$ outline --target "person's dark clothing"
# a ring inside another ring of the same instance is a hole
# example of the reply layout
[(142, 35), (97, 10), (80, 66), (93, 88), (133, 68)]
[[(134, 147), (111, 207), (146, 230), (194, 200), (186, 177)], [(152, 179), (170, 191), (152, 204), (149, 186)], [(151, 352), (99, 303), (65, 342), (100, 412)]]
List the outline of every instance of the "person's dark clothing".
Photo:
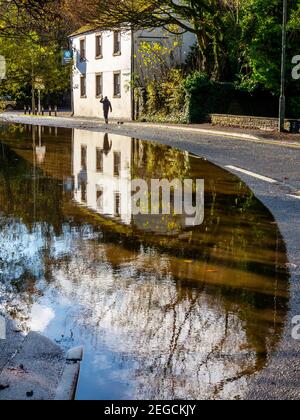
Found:
[(109, 141), (109, 138), (107, 133), (105, 133), (104, 138), (103, 151), (106, 156), (109, 154), (112, 148), (112, 141)]
[(107, 99), (109, 98), (104, 98), (106, 99), (101, 99), (100, 101), (103, 105), (104, 118), (106, 123), (108, 123), (109, 110), (111, 113), (112, 111), (112, 107), (111, 102)]

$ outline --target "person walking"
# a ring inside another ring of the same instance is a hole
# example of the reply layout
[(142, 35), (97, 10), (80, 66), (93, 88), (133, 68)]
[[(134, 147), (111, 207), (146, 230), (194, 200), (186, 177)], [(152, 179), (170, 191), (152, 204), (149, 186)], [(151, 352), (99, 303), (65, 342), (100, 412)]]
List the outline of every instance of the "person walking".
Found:
[(108, 124), (109, 112), (112, 112), (112, 107), (111, 103), (107, 97), (107, 95), (104, 99), (103, 96), (100, 101), (103, 105), (103, 111), (104, 115), (105, 123)]

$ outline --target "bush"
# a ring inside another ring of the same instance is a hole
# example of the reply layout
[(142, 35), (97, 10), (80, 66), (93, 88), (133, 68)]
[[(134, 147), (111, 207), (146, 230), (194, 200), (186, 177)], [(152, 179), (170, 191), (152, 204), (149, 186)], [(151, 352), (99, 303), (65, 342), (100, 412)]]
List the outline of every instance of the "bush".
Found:
[(167, 74), (164, 79), (159, 81), (155, 80), (149, 83), (146, 89), (147, 93), (146, 114), (141, 117), (149, 121), (174, 122), (183, 122), (185, 115), (186, 93), (184, 87), (184, 76), (181, 70), (177, 69), (171, 69)]
[(199, 72), (195, 72), (187, 77), (184, 83), (184, 87), (186, 92), (187, 114), (187, 118), (188, 122), (202, 122), (206, 120), (208, 115), (213, 107), (212, 107), (210, 103), (213, 98), (214, 100), (213, 83), (207, 75)]
[[(199, 72), (195, 72), (185, 78), (183, 72), (177, 68), (169, 71), (164, 80), (158, 81), (152, 81), (147, 87), (147, 92), (146, 111), (142, 117), (145, 121), (154, 122), (189, 123), (200, 123), (210, 121), (210, 114), (227, 114), (266, 117), (277, 117), (279, 98), (267, 91), (258, 88), (251, 92), (244, 89), (233, 83), (224, 83), (212, 81), (206, 74)], [(300, 98), (293, 93), (287, 92), (287, 117), (292, 118), (300, 118)]]
[(276, 117), (278, 113), (278, 98), (269, 92), (257, 89), (251, 93), (244, 89), (233, 83), (224, 83), (211, 81), (206, 74), (195, 72), (187, 77), (185, 81), (184, 86), (186, 92), (187, 110), (187, 121), (191, 123), (199, 123), (209, 121), (209, 114), (215, 113), (220, 114), (247, 115), (271, 117)]

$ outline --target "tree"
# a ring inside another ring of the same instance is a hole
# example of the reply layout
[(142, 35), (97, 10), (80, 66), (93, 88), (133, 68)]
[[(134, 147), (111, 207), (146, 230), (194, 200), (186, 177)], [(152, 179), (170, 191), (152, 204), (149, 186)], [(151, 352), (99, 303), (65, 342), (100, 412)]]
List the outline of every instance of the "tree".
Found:
[[(106, 30), (110, 30), (118, 28), (130, 28), (139, 29), (163, 27), (168, 31), (173, 33), (184, 32), (194, 33), (197, 39), (200, 69), (208, 73), (214, 78), (221, 78), (221, 67), (220, 62), (226, 51), (225, 44), (227, 28), (236, 24), (235, 13), (235, 2), (227, 0), (183, 0), (179, 1), (173, 0), (122, 0), (64, 0), (64, 7), (75, 20), (83, 25), (89, 25)], [(227, 26), (223, 25), (227, 21)]]
[(35, 33), (30, 33), (27, 39), (20, 43), (15, 38), (0, 38), (0, 50), (2, 55), (6, 57), (7, 71), (6, 78), (0, 85), (0, 94), (8, 94), (18, 99), (22, 99), (34, 86), (35, 81), (37, 77), (41, 77), (44, 81), (46, 94), (59, 92), (66, 90), (69, 86), (69, 74), (70, 68), (61, 66), (61, 53), (57, 43), (52, 43), (45, 46), (41, 44), (40, 37)]
[(37, 33), (43, 38), (44, 42), (51, 40), (60, 40), (66, 42), (66, 34), (71, 32), (72, 27), (63, 12), (61, 5), (61, 0), (0, 0), (0, 36), (8, 38), (14, 37), (19, 39), (28, 37), (29, 33), (33, 31)]
[[(35, 0), (27, 1), (13, 0), (15, 1), (0, 1), (1, 6), (0, 13), (0, 54), (5, 58), (7, 67), (6, 78), (0, 85), (0, 95), (10, 95), (17, 99), (23, 99), (28, 96), (31, 90), (33, 94), (32, 104), (35, 108), (34, 93), (34, 85), (37, 77), (42, 78), (45, 85), (44, 94), (58, 93), (67, 90), (69, 86), (70, 67), (63, 67), (61, 63), (61, 48), (67, 44), (68, 21), (64, 26), (60, 26), (62, 18), (58, 16), (54, 6), (60, 2), (52, 0), (48, 2)], [(50, 23), (52, 18), (52, 27)]]
[[(240, 22), (242, 33), (240, 44), (242, 53), (241, 60), (241, 68), (240, 75), (242, 83), (247, 89), (252, 90), (259, 86), (261, 86), (277, 95), (280, 89), (281, 40), (282, 22), (282, 0), (274, 0), (267, 2), (264, 0), (245, 0), (241, 5), (240, 18)], [(298, 52), (300, 37), (300, 7), (299, 0), (289, 0), (287, 35), (287, 49), (288, 55), (287, 66), (291, 68), (292, 57)], [(292, 85), (292, 79), (290, 76), (288, 86)]]

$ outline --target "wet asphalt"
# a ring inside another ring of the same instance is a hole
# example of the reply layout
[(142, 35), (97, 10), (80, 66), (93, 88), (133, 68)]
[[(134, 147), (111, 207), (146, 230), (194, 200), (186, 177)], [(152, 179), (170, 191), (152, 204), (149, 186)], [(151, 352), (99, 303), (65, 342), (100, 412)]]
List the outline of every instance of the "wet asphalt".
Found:
[[(280, 144), (270, 144), (267, 140), (260, 143), (207, 134), (189, 133), (174, 129), (160, 129), (149, 126), (135, 126), (131, 123), (120, 126), (113, 124), (108, 128), (98, 123), (81, 120), (38, 118), (33, 121), (39, 125), (45, 125), (65, 127), (73, 127), (101, 131), (109, 131), (117, 134), (130, 136), (145, 140), (157, 141), (163, 144), (167, 144), (200, 156), (228, 170), (229, 165), (244, 169), (273, 179), (278, 182), (272, 184), (245, 174), (231, 170), (234, 174), (239, 176), (272, 213), (278, 225), (286, 244), (290, 273), (290, 307), (283, 336), (276, 352), (270, 356), (267, 366), (254, 377), (249, 378), (249, 388), (247, 399), (289, 400), (300, 399), (300, 341), (292, 338), (293, 318), (300, 314), (300, 199), (289, 196), (300, 194), (300, 147)], [(32, 119), (6, 115), (5, 119), (10, 121), (32, 123)]]

